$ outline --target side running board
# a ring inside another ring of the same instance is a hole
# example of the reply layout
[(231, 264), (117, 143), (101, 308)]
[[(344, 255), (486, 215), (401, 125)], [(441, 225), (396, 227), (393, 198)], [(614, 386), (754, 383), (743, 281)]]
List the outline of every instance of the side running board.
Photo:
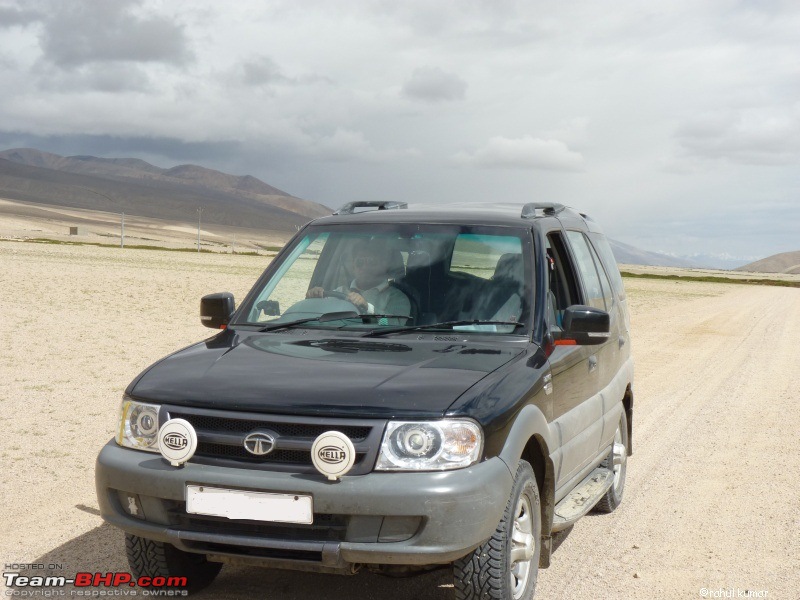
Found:
[(573, 491), (557, 504), (554, 511), (552, 534), (568, 528), (592, 509), (613, 484), (614, 478), (613, 471), (599, 466), (591, 472)]

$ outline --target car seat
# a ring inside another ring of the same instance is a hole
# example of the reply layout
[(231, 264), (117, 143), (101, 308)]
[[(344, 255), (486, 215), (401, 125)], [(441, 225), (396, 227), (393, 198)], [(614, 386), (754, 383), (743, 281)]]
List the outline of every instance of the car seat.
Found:
[[(524, 266), (522, 254), (517, 253), (508, 253), (501, 256), (496, 264), (494, 274), (479, 293), (479, 297), (474, 311), (474, 318), (485, 320), (506, 320), (513, 318), (519, 319), (523, 311), (524, 301)], [(506, 314), (498, 314), (501, 309)]]

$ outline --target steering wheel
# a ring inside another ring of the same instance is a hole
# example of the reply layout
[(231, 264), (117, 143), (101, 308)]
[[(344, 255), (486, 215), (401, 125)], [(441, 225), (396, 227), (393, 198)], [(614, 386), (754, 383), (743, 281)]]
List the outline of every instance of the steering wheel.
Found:
[(323, 290), (323, 298), (333, 298), (345, 301), (352, 305), (356, 310), (359, 314), (363, 314), (366, 309), (361, 308), (349, 300), (348, 297), (349, 294), (332, 290), (327, 290)]
[(335, 298), (347, 301), (347, 294), (340, 292), (332, 290), (323, 290), (323, 297), (328, 298)]

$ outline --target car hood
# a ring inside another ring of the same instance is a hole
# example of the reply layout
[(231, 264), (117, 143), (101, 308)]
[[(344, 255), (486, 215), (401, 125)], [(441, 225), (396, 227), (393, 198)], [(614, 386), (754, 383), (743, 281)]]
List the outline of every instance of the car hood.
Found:
[(509, 342), (494, 343), (463, 341), (457, 336), (407, 341), (403, 337), (390, 340), (346, 337), (314, 337), (294, 331), (281, 333), (256, 333), (227, 331), (202, 343), (191, 346), (165, 358), (144, 372), (128, 387), (128, 393), (137, 399), (161, 403), (209, 408), (291, 414), (401, 418), (412, 415), (417, 418), (440, 416), (462, 394), (477, 382), (522, 352), (525, 348)]

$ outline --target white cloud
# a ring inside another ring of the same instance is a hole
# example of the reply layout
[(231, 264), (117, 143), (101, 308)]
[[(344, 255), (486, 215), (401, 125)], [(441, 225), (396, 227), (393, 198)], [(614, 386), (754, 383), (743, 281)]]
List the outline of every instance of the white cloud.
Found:
[(109, 69), (97, 64), (84, 65), (67, 72), (46, 63), (41, 63), (36, 70), (38, 77), (38, 88), (49, 93), (79, 92), (89, 90), (93, 92), (110, 93), (135, 92), (142, 93), (147, 91), (150, 87), (150, 79), (146, 71), (134, 63), (127, 63), (120, 65), (113, 69)]
[(467, 83), (456, 75), (448, 73), (437, 67), (422, 67), (414, 70), (410, 79), (403, 85), (402, 94), (409, 98), (426, 102), (435, 102), (461, 100), (465, 98)]
[(337, 129), (333, 134), (319, 137), (311, 142), (304, 150), (309, 154), (327, 161), (338, 162), (358, 159), (368, 162), (375, 160), (378, 154), (361, 132), (344, 129)]
[(8, 28), (18, 26), (23, 27), (36, 22), (42, 18), (42, 14), (35, 10), (25, 9), (12, 6), (0, 6), (0, 28)]
[(243, 82), (248, 85), (253, 85), (255, 86), (278, 83), (287, 83), (293, 81), (284, 75), (280, 68), (272, 58), (265, 56), (259, 56), (243, 62), (241, 66)]
[(545, 130), (542, 134), (543, 139), (553, 139), (560, 140), (572, 147), (584, 145), (589, 141), (590, 137), (590, 130), (589, 132), (590, 120), (586, 117), (572, 117), (563, 120), (550, 129)]
[(738, 164), (753, 165), (786, 165), (796, 163), (800, 160), (800, 104), (790, 108), (751, 108), (735, 111), (726, 111), (693, 119), (681, 125), (676, 134), (680, 149), (679, 158), (725, 159)]
[(112, 2), (96, 2), (89, 0), (76, 0), (67, 3), (53, 2), (44, 16), (44, 26), (40, 38), (43, 51), (48, 60), (61, 67), (70, 68), (88, 63), (116, 61), (184, 63), (190, 56), (183, 27), (166, 16), (141, 13), (141, 0), (116, 0)]
[(487, 168), (531, 169), (561, 171), (580, 171), (584, 169), (584, 158), (580, 153), (572, 151), (564, 142), (551, 139), (547, 140), (526, 136), (515, 139), (497, 136), (490, 139), (486, 145), (472, 153), (462, 152), (455, 155), (454, 159), (459, 163)]

